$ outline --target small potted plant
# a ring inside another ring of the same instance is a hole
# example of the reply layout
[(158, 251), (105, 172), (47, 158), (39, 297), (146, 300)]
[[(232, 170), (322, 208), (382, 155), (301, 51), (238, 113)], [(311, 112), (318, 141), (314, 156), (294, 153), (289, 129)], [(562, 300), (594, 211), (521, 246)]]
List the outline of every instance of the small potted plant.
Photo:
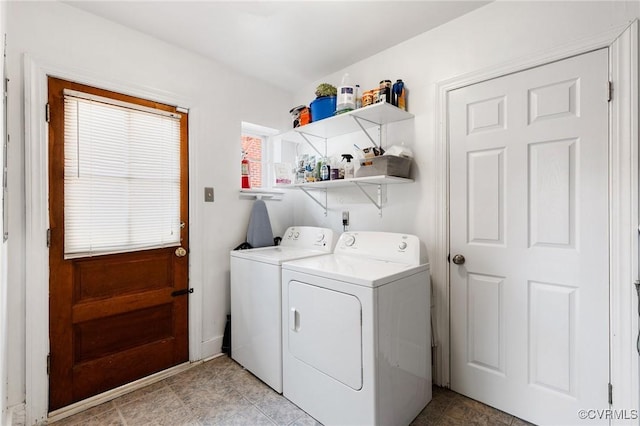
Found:
[(337, 95), (337, 91), (336, 87), (328, 83), (321, 83), (321, 84), (317, 86), (316, 91), (315, 93), (317, 98), (319, 98), (331, 96), (335, 96)]
[(333, 116), (336, 109), (336, 99), (337, 91), (336, 87), (328, 83), (322, 83), (316, 87), (316, 99), (310, 103), (311, 115), (311, 121), (314, 122), (329, 117)]

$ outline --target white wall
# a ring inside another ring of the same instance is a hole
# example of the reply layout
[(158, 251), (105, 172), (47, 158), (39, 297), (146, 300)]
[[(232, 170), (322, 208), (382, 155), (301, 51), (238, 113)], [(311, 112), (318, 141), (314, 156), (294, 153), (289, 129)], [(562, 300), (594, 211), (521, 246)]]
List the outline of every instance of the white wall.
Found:
[[(0, 195), (0, 425), (5, 425), (7, 421), (7, 411), (8, 407), (7, 394), (8, 369), (7, 358), (8, 349), (7, 340), (8, 335), (7, 306), (7, 290), (8, 282), (7, 277), (6, 244), (2, 241), (3, 229), (3, 207)], [(2, 147), (4, 139), (4, 120), (2, 119), (4, 112), (4, 104), (0, 99), (0, 165), (4, 164), (4, 153)], [(0, 35), (3, 41), (7, 26), (6, 14), (7, 10), (5, 2), (0, 2)], [(5, 78), (3, 66), (0, 70), (0, 87), (4, 87), (3, 84)], [(0, 191), (2, 191), (2, 184), (0, 183)], [(0, 182), (2, 178), (0, 173)]]
[[(409, 92), (408, 99), (409, 111), (416, 116), (412, 122), (390, 125), (386, 131), (387, 144), (404, 143), (411, 147), (415, 155), (412, 176), (417, 181), (413, 184), (388, 186), (388, 202), (380, 218), (375, 208), (366, 202), (358, 190), (342, 191), (328, 200), (331, 207), (328, 217), (324, 218), (323, 211), (301, 193), (297, 196), (304, 201), (302, 208), (296, 208), (295, 219), (297, 223), (320, 224), (341, 230), (341, 212), (344, 208), (351, 210), (351, 230), (380, 230), (415, 233), (428, 244), (434, 235), (434, 152), (436, 84), (445, 80), (517, 59), (593, 35), (640, 17), (640, 3), (631, 1), (584, 2), (562, 1), (544, 2), (498, 1), (478, 9), (464, 16), (323, 78), (296, 92), (296, 104), (308, 104), (314, 97), (315, 86), (323, 81), (339, 86), (343, 72), (348, 72), (353, 82), (359, 83), (362, 90), (376, 87), (381, 79), (403, 79)], [(349, 153), (353, 142), (362, 147), (369, 146), (363, 137), (354, 136), (330, 141), (329, 151), (335, 153)]]
[[(388, 202), (381, 217), (356, 189), (335, 191), (329, 198), (330, 210), (326, 219), (320, 208), (302, 194), (296, 195), (300, 202), (296, 204), (295, 221), (301, 224), (322, 225), (341, 230), (341, 210), (350, 209), (351, 230), (377, 230), (414, 233), (425, 243), (429, 251), (436, 234), (435, 225), (435, 126), (436, 84), (455, 77), (523, 58), (602, 33), (614, 27), (618, 27), (640, 17), (640, 2), (634, 1), (581, 2), (567, 1), (540, 2), (498, 1), (478, 9), (453, 21), (323, 78), (296, 93), (296, 104), (310, 103), (316, 86), (320, 81), (339, 85), (343, 72), (349, 72), (352, 81), (360, 84), (362, 90), (375, 87), (381, 79), (403, 79), (409, 91), (408, 101), (409, 109), (415, 116), (414, 121), (390, 126), (386, 134), (388, 144), (404, 142), (413, 149), (415, 156), (413, 175), (416, 183), (405, 185), (388, 185)], [(347, 138), (330, 142), (330, 152), (349, 152), (352, 141)], [(359, 136), (355, 143), (367, 146)]]
[[(25, 172), (22, 89), (23, 85), (23, 54), (28, 54), (40, 63), (88, 75), (120, 86), (125, 85), (186, 100), (193, 113), (190, 118), (190, 137), (196, 160), (196, 170), (189, 185), (196, 188), (197, 199), (192, 201), (197, 222), (191, 229), (192, 235), (202, 236), (201, 270), (191, 270), (191, 276), (202, 281), (203, 293), (191, 296), (190, 303), (201, 303), (203, 312), (202, 324), (203, 358), (219, 351), (229, 305), (229, 250), (245, 240), (251, 201), (239, 199), (240, 136), (241, 120), (280, 129), (289, 121), (290, 95), (276, 88), (231, 71), (219, 64), (58, 2), (8, 2), (9, 53), (11, 86), (9, 127), (12, 137), (9, 155), (11, 195), (10, 203), (9, 300), (9, 315), (12, 319), (9, 337), (9, 405), (25, 401), (25, 268), (29, 266), (29, 254), (25, 252)], [(284, 227), (290, 225), (292, 216), (285, 202), (267, 202), (271, 215), (279, 219), (274, 225), (274, 232), (282, 233)], [(204, 204), (203, 199), (204, 186), (214, 186), (216, 202)]]

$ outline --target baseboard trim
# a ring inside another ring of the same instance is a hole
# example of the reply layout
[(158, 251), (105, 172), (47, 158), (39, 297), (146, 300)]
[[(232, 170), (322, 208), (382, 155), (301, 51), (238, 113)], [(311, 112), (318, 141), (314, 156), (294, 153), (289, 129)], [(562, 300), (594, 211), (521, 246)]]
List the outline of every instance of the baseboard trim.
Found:
[(211, 339), (202, 342), (202, 359), (206, 359), (217, 356), (217, 355), (221, 354), (221, 350), (222, 346), (223, 336), (218, 336)]
[(21, 426), (26, 424), (26, 416), (25, 403), (18, 404), (8, 407), (7, 411), (6, 424), (8, 426)]

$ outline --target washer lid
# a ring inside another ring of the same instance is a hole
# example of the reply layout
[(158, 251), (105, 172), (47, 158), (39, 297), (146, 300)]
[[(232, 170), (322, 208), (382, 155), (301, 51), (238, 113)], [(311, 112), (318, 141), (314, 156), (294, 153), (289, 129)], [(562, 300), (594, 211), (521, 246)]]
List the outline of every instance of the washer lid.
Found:
[(283, 269), (290, 270), (353, 284), (369, 287), (377, 287), (429, 269), (429, 264), (413, 265), (355, 256), (332, 254), (286, 262), (281, 265)]
[(273, 246), (269, 247), (265, 247), (245, 250), (236, 250), (230, 252), (230, 256), (254, 261), (279, 265), (283, 262), (298, 259), (326, 254), (326, 252), (322, 250), (304, 249), (295, 247), (277, 246)]

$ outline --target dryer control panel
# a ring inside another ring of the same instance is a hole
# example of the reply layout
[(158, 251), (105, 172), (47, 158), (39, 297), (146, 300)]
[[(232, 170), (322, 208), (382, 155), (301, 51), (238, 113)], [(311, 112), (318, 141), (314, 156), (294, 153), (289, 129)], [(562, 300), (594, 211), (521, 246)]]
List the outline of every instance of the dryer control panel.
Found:
[(421, 245), (419, 239), (415, 235), (384, 232), (368, 232), (346, 232), (341, 235), (337, 243), (334, 254), (342, 254), (355, 255), (413, 265), (420, 265), (420, 255)]
[(287, 229), (283, 235), (281, 245), (282, 246), (301, 248), (312, 248), (327, 251), (327, 253), (331, 253), (336, 244), (337, 237), (332, 229), (306, 226), (294, 226)]

